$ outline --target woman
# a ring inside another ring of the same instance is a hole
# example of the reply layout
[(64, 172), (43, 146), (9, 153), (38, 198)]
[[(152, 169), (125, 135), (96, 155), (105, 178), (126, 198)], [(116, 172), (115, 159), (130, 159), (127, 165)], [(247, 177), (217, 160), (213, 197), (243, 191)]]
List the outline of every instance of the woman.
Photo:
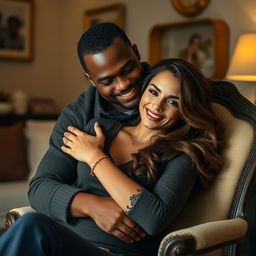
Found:
[[(33, 240), (33, 245), (41, 255), (104, 255), (143, 256), (156, 255), (158, 247), (166, 229), (184, 206), (199, 177), (206, 188), (222, 167), (220, 155), (221, 147), (220, 139), (221, 129), (212, 111), (209, 103), (211, 99), (211, 90), (207, 81), (197, 68), (180, 59), (170, 59), (161, 62), (153, 67), (145, 79), (144, 90), (139, 104), (140, 118), (136, 126), (129, 127), (115, 121), (100, 118), (91, 121), (83, 132), (74, 127), (68, 127), (68, 131), (64, 133), (62, 150), (78, 160), (76, 186), (96, 195), (106, 196), (110, 195), (129, 217), (137, 223), (146, 233), (143, 239), (135, 241), (131, 238), (127, 243), (99, 229), (91, 217), (70, 219), (71, 225), (67, 227), (51, 220), (47, 217), (39, 214), (27, 215), (19, 219), (13, 228), (22, 235), (31, 233), (31, 229), (40, 234), (43, 242)], [(11, 236), (6, 235), (3, 244), (11, 240)], [(15, 246), (23, 247), (22, 239), (18, 239), (20, 244)], [(26, 231), (20, 233), (21, 228)], [(29, 220), (26, 225), (22, 224)]]
[[(207, 187), (221, 168), (220, 147), (220, 138), (221, 130), (209, 103), (211, 99), (210, 87), (207, 81), (195, 67), (186, 62), (179, 59), (169, 59), (161, 62), (152, 68), (145, 80), (145, 90), (139, 103), (140, 119), (137, 125), (132, 127), (124, 126), (120, 123), (102, 119), (93, 121), (96, 136), (92, 136), (73, 127), (69, 127), (63, 138), (64, 145), (62, 150), (90, 167), (90, 174), (99, 180), (99, 186), (103, 185), (109, 194), (126, 213), (131, 218), (137, 222), (149, 235), (138, 244), (145, 245), (141, 251), (135, 246), (134, 251), (139, 254), (147, 248), (146, 256), (157, 249), (159, 234), (164, 230), (183, 207), (195, 184), (197, 174), (201, 179), (203, 186)], [(106, 129), (105, 137), (101, 127)]]

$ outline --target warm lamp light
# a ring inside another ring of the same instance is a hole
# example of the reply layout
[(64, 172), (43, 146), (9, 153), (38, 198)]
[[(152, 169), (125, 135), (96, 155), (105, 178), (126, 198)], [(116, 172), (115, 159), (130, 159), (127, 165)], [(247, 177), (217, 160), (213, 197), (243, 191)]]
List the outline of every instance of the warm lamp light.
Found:
[(233, 56), (231, 62), (227, 75), (227, 78), (231, 80), (248, 81), (256, 81), (256, 33), (251, 33), (249, 34), (244, 34), (239, 37)]

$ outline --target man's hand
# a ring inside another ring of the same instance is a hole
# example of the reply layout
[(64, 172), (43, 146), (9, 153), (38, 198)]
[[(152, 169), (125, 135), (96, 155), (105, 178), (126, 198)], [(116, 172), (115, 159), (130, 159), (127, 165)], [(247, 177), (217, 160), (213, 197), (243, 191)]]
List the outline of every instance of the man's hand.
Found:
[(101, 197), (90, 194), (82, 193), (78, 193), (73, 199), (71, 204), (70, 213), (72, 217), (83, 217), (87, 216), (91, 217), (100, 228), (106, 232), (111, 234), (124, 241), (124, 242), (131, 243), (141, 240), (146, 234), (134, 221), (127, 217), (123, 211), (115, 202), (111, 197)]
[(91, 214), (91, 216), (99, 227), (106, 232), (111, 234), (128, 243), (132, 243), (136, 241), (140, 241), (143, 236), (144, 238), (145, 233), (134, 221), (127, 217), (123, 211), (115, 202), (111, 197), (102, 197), (97, 199), (99, 203), (96, 209), (95, 208)]

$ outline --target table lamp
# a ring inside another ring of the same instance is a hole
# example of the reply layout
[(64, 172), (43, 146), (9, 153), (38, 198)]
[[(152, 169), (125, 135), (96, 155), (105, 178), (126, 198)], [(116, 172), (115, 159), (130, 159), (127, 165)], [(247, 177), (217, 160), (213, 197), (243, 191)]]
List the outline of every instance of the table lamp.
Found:
[[(256, 85), (256, 33), (246, 33), (248, 34), (243, 34), (239, 37), (234, 53), (232, 57), (231, 63), (226, 77), (231, 80), (254, 82), (255, 82)], [(254, 98), (254, 103), (256, 103), (256, 94)]]

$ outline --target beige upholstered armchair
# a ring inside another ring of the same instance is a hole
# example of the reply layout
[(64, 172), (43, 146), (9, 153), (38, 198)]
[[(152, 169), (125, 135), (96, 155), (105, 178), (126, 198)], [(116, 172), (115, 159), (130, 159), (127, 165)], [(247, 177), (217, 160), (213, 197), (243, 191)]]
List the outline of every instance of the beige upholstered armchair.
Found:
[[(232, 84), (227, 82), (222, 81), (220, 82), (212, 82), (213, 90), (213, 105), (214, 109), (224, 126), (225, 148), (223, 155), (225, 159), (225, 166), (212, 185), (209, 190), (202, 192), (196, 192), (193, 194), (183, 210), (171, 225), (169, 232), (163, 239), (159, 247), (158, 256), (179, 256), (203, 254), (209, 256), (221, 256), (219, 255), (233, 256), (238, 255), (239, 242), (242, 241), (252, 227), (248, 220), (246, 208), (248, 195), (254, 192), (252, 184), (254, 180), (256, 164), (256, 107), (242, 96)], [(8, 227), (21, 215), (32, 209), (30, 208), (20, 208), (12, 210), (7, 214), (6, 225)]]

